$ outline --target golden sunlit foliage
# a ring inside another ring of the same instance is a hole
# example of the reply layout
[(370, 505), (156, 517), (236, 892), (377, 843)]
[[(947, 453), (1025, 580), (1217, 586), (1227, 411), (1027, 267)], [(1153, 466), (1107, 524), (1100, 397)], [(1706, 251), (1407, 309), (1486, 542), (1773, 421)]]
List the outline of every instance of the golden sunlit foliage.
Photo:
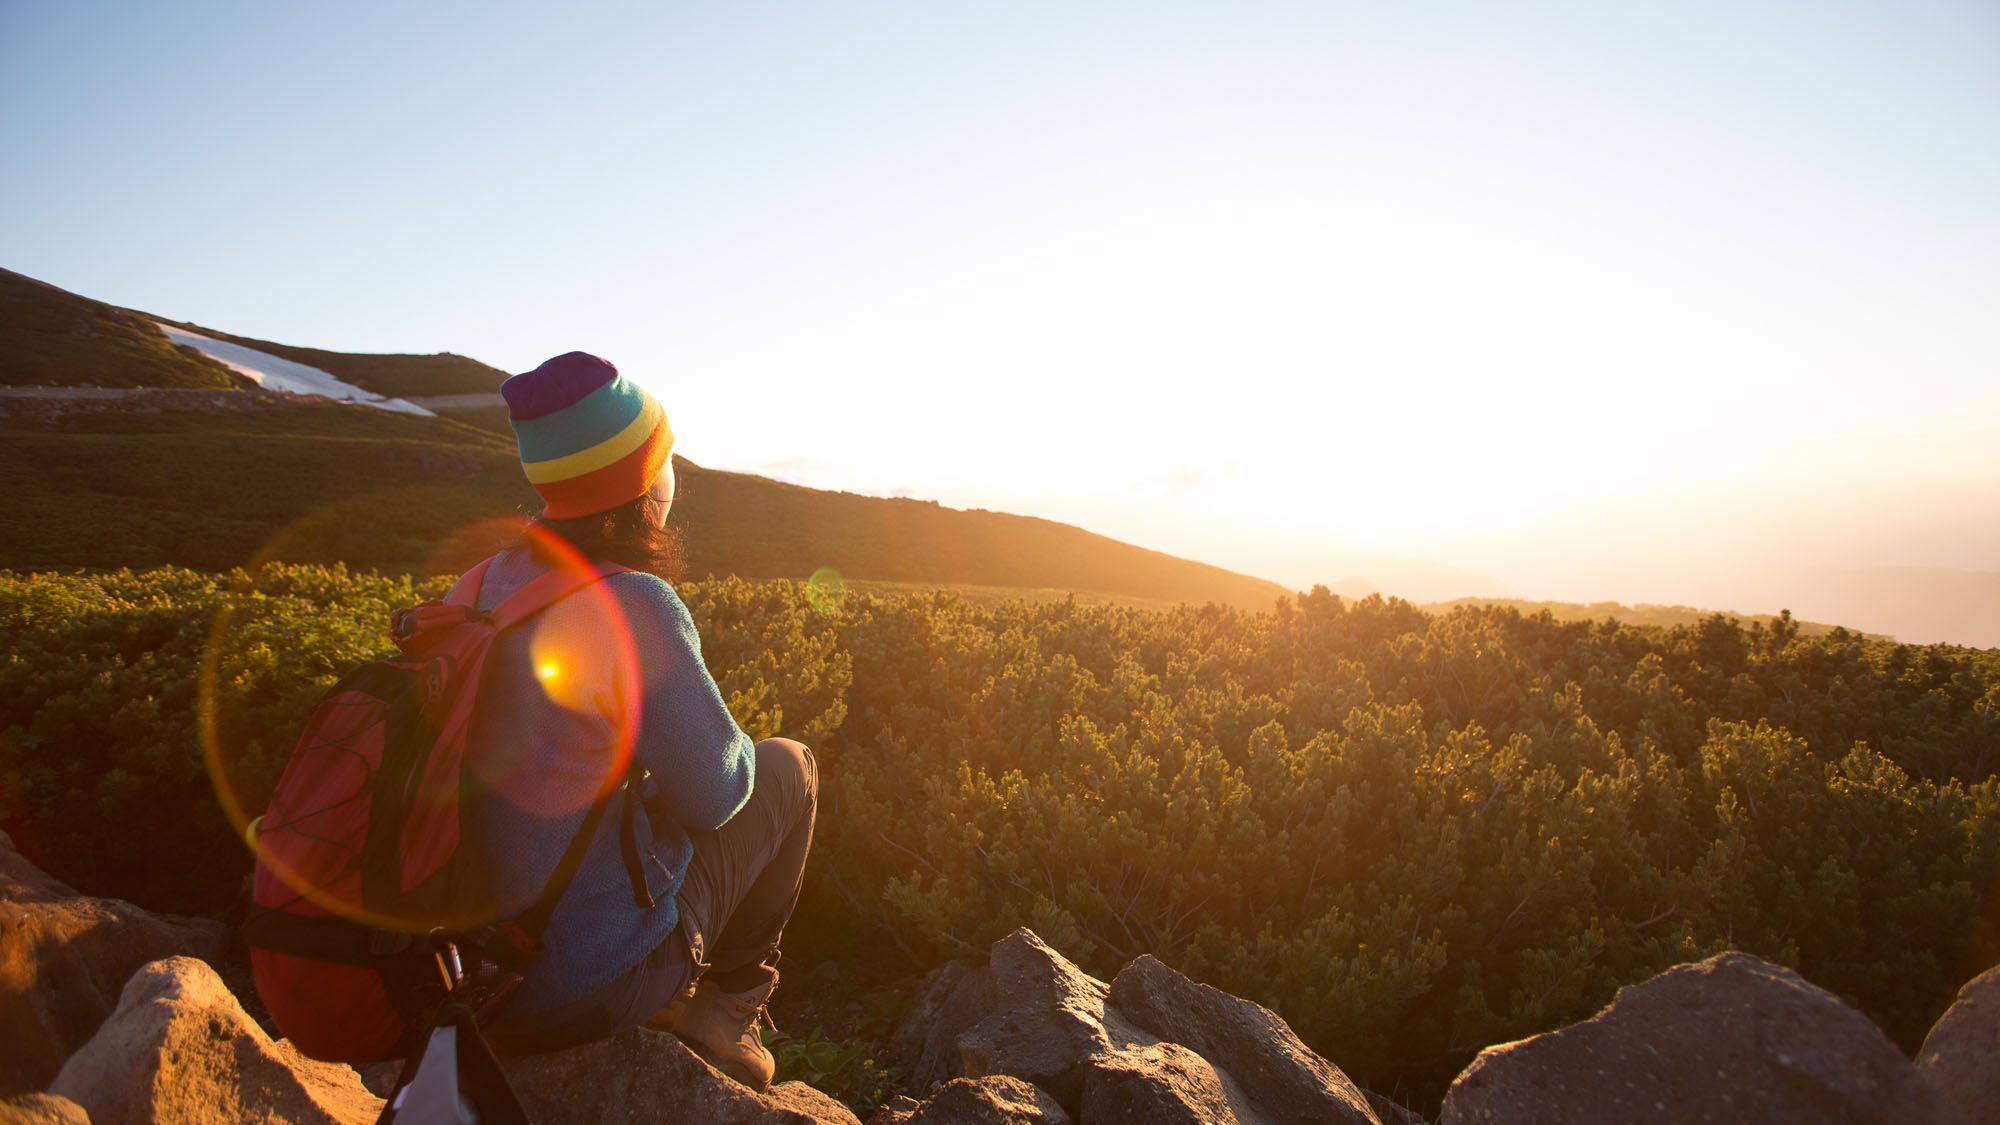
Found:
[[(683, 584), (713, 671), (746, 730), (804, 738), (818, 753), (826, 786), (806, 898), (787, 943), (805, 960), (905, 970), (964, 954), (1025, 923), (1100, 976), (1142, 951), (1280, 1012), (1308, 1042), (1365, 1084), (1423, 1103), (1481, 1047), (1587, 1017), (1622, 984), (1727, 947), (1787, 963), (1857, 1004), (1909, 1049), (1966, 978), (2000, 959), (2000, 652), (1892, 645), (1840, 631), (1808, 639), (1788, 617), (1748, 627), (1718, 616), (1671, 630), (1468, 607), (1433, 617), (1399, 601), (1346, 602), (1319, 589), (1256, 615), (1214, 606), (1167, 611), (850, 590), (837, 612), (815, 606), (801, 585), (728, 579)], [(203, 778), (194, 711), (201, 651), (219, 611), (230, 608), (213, 648), (219, 749), (252, 788), (275, 770), (313, 696), (356, 659), (386, 649), (386, 609), (416, 593), (407, 582), (297, 565), (227, 578), (171, 569), (90, 576), (0, 576), (0, 823), (35, 860), (82, 887), (168, 909), (230, 913), (248, 863)]]

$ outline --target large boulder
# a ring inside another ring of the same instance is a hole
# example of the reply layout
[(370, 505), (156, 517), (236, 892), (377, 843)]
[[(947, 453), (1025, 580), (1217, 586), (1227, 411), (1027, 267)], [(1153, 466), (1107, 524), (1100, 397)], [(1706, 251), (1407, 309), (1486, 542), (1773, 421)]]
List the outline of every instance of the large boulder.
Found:
[(90, 1125), (89, 1119), (81, 1107), (69, 1099), (43, 1093), (28, 1093), (0, 1099), (0, 1125)]
[(1070, 1125), (1071, 1117), (1047, 1092), (1028, 1082), (1014, 1077), (994, 1075), (978, 1078), (960, 1078), (947, 1082), (930, 1101), (904, 1120), (904, 1125)]
[[(1257, 1006), (1195, 984), (1148, 957), (1120, 990), (1089, 976), (1024, 928), (992, 946), (993, 1011), (957, 1039), (966, 1075), (976, 1078), (1001, 1074), (1029, 1081), (1051, 1095), (1070, 1116), (1082, 1120), (1239, 1123), (1318, 1121), (1380, 1125), (1363, 1096), (1339, 1071), (1304, 1048), (1277, 1017)], [(1142, 1013), (1136, 1016), (1121, 1003), (1121, 992)]]
[(1109, 1055), (1135, 1043), (1155, 1042), (1107, 1009), (1108, 986), (1088, 975), (1023, 927), (992, 945), (990, 965), (996, 1000), (994, 1011), (959, 1037), (958, 1044), (967, 1077), (1005, 1075), (1023, 1079), (1050, 1091), (1067, 1110), (1074, 1111), (1080, 1102), (1088, 1059)]
[(207, 1123), (278, 1120), (299, 1125), (365, 1125), (378, 1117), (383, 1101), (368, 1092), (350, 1067), (307, 1059), (284, 1041), (272, 1041), (246, 1014), (209, 965), (189, 957), (173, 957), (144, 966), (126, 984), (117, 1006), (98, 1032), (63, 1065), (48, 1092), (77, 1102), (96, 1125)]
[(1926, 1083), (1961, 1111), (1969, 1125), (2000, 1125), (2000, 965), (1970, 980), (1959, 992), (1956, 1000), (1929, 1032), (1915, 1059), (1916, 1070)]
[(0, 832), (0, 1044), (0, 1097), (45, 1089), (71, 1053), (88, 1041), (117, 1005), (127, 979), (144, 964), (183, 954), (220, 965), (228, 946), (228, 928), (217, 922), (152, 914), (122, 901), (87, 897), (40, 871), (16, 852), (9, 837)]
[(1307, 1048), (1283, 1019), (1259, 1005), (1193, 981), (1147, 954), (1128, 964), (1111, 983), (1109, 1003), (1136, 1027), (1162, 1040), (1185, 1045), (1239, 1081), (1258, 1110), (1273, 1121), (1313, 1121), (1380, 1125), (1365, 1093), (1340, 1070)]
[(804, 1082), (789, 1081), (775, 1084), (765, 1091), (762, 1097), (780, 1111), (796, 1114), (808, 1120), (836, 1125), (860, 1125), (856, 1115), (836, 1098)]
[(1249, 1123), (1259, 1120), (1249, 1108), (1241, 1092), (1207, 1060), (1183, 1045), (1164, 1042), (1092, 1058), (1085, 1077), (1078, 1119), (1091, 1125), (1217, 1125), (1221, 1123)]
[(947, 1081), (966, 1075), (958, 1044), (959, 1037), (994, 1011), (997, 1003), (994, 980), (990, 967), (971, 968), (954, 961), (924, 977), (915, 990), (915, 997), (892, 1033), (888, 1054), (894, 1065), (903, 1069), (910, 1089), (927, 1092)]
[(501, 1060), (531, 1120), (541, 1125), (592, 1125), (599, 1122), (645, 1122), (660, 1125), (859, 1125), (858, 1118), (832, 1098), (800, 1083), (782, 1083), (762, 1096), (720, 1074), (669, 1034), (642, 1027), (573, 1048), (545, 1054), (509, 1058)]
[(1643, 983), (1624, 988), (1597, 1017), (1555, 1032), (1488, 1048), (1454, 1081), (1444, 1101), (1440, 1125), (1484, 1123), (1563, 1125), (1623, 1121), (1707, 1121), (1849, 1123), (1856, 1125), (1936, 1125), (1959, 1122), (1957, 1112), (1919, 1078), (1916, 1069), (1872, 1022), (1792, 971), (1745, 954), (1725, 953), (1702, 962), (1675, 967)]

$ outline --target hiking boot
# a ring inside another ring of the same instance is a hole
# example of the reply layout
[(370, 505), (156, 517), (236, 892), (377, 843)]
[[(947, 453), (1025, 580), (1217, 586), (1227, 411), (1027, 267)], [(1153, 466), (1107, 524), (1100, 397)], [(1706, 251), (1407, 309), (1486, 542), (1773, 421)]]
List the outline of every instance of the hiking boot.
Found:
[(729, 1077), (756, 1091), (769, 1087), (776, 1066), (772, 1055), (762, 1044), (760, 1029), (764, 1007), (776, 983), (775, 979), (743, 993), (725, 993), (705, 979), (698, 983), (691, 995), (685, 994), (649, 1022), (651, 1026), (671, 1031), (694, 1052)]

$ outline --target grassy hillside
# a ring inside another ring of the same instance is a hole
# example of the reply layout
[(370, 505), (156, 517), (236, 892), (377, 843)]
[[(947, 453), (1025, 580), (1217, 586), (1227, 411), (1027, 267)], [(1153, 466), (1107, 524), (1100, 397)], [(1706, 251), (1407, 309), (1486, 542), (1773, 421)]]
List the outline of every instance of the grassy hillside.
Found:
[(0, 268), (0, 386), (61, 386), (227, 388), (244, 386), (248, 381), (201, 353), (172, 344), (147, 318)]
[(343, 381), (389, 397), (497, 392), (499, 385), (510, 374), (467, 357), (448, 352), (431, 355), (350, 353), (287, 345), (241, 336), (194, 324), (158, 318), (188, 330), (321, 369)]
[[(98, 403), (0, 414), (0, 486), (8, 497), (10, 534), (0, 541), (0, 569), (143, 567), (168, 564), (218, 571), (260, 559), (328, 563), (388, 572), (453, 573), (512, 535), (512, 523), (540, 508), (523, 479), (510, 438), (447, 418), (425, 418), (346, 405), (287, 402), (283, 396), (247, 392), (197, 409), (179, 407), (166, 395), (131, 404)], [(808, 489), (741, 474), (711, 471), (678, 459), (681, 496), (673, 520), (683, 531), (690, 574), (804, 578), (827, 565), (853, 580), (1051, 590), (1157, 603), (1213, 601), (1262, 610), (1285, 593), (1278, 585), (1146, 550), (1046, 520)]]
[(691, 468), (681, 482), (675, 512), (690, 530), (686, 553), (694, 573), (735, 574), (750, 578), (802, 577), (821, 567), (832, 567), (846, 577), (887, 581), (1021, 587), (1052, 587), (1170, 602), (1217, 602), (1254, 610), (1267, 609), (1288, 591), (1273, 583), (1123, 543), (1054, 521), (980, 510), (965, 511), (941, 507), (933, 501), (887, 499), (811, 489), (752, 475)]
[(451, 352), (432, 355), (344, 353), (264, 341), (105, 304), (10, 271), (0, 270), (0, 385), (192, 388), (244, 387), (248, 382), (220, 362), (168, 340), (153, 324), (157, 320), (325, 370), (341, 380), (392, 397), (495, 392), (508, 373)]
[(0, 568), (140, 567), (171, 563), (207, 570), (227, 569), (263, 557), (348, 564), (368, 569), (429, 571), (445, 530), (516, 510), (531, 500), (510, 444), (482, 431), (451, 422), (347, 405), (286, 403), (274, 396), (244, 394), (242, 409), (208, 412), (167, 408), (154, 413), (106, 411), (68, 415), (46, 430), (14, 430), (0, 444), (0, 486), (8, 497), (10, 535), (0, 542)]

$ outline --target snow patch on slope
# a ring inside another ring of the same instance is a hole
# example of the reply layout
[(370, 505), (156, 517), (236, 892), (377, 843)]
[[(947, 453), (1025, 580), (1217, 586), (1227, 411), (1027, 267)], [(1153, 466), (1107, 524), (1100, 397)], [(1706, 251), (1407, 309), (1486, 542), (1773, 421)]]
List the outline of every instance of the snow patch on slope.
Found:
[(307, 394), (360, 403), (384, 409), (435, 417), (432, 411), (401, 398), (388, 398), (340, 380), (322, 370), (233, 343), (218, 340), (168, 324), (159, 323), (158, 327), (174, 342), (192, 347), (255, 381), (265, 389), (297, 394)]

